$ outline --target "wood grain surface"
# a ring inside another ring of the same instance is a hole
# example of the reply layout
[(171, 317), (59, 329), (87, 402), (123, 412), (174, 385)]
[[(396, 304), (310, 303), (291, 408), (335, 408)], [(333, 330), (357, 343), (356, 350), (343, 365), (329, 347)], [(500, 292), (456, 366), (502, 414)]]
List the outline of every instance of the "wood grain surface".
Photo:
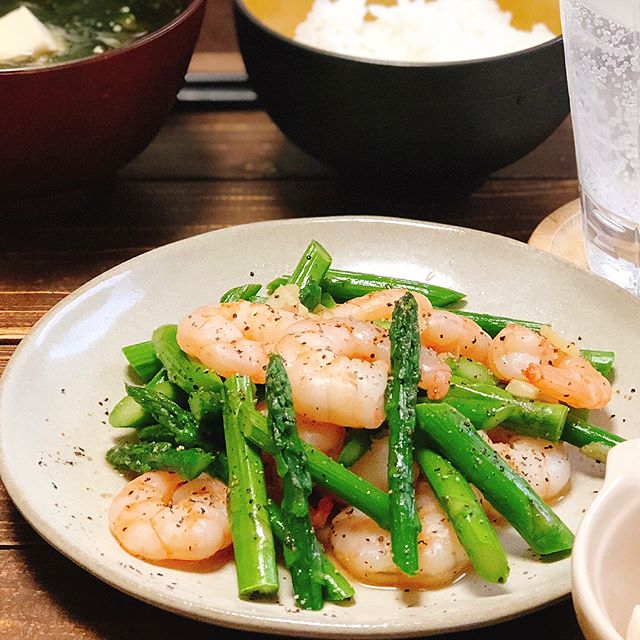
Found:
[[(566, 121), (537, 151), (447, 202), (435, 202), (418, 187), (410, 191), (349, 184), (290, 144), (261, 111), (217, 112), (175, 110), (151, 147), (79, 209), (62, 212), (53, 217), (45, 206), (26, 217), (14, 207), (4, 215), (0, 240), (0, 374), (20, 340), (46, 311), (80, 285), (110, 267), (157, 246), (209, 230), (240, 223), (291, 217), (363, 213), (407, 217), (445, 222), (494, 232), (525, 241), (542, 218), (578, 195), (571, 126)], [(43, 542), (19, 515), (0, 484), (0, 639), (13, 640), (28, 638), (156, 640), (169, 637), (208, 638), (223, 631), (169, 614), (124, 596), (83, 571)], [(522, 619), (484, 630), (446, 637), (452, 640), (506, 639), (523, 634), (575, 640), (582, 638), (568, 600)], [(211, 0), (193, 69), (228, 70), (240, 67), (231, 18), (230, 0)], [(247, 637), (252, 634), (229, 633), (229, 637)]]

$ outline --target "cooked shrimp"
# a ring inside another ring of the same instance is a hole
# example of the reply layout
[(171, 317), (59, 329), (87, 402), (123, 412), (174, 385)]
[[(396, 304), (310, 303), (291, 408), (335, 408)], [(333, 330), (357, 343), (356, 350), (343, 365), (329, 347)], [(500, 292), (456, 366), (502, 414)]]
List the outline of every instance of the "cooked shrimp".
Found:
[(224, 484), (204, 473), (194, 480), (185, 483), (177, 474), (164, 471), (154, 471), (142, 475), (129, 482), (114, 499), (109, 511), (110, 529), (122, 547), (129, 553), (147, 560), (200, 560), (213, 556), (216, 552), (229, 546), (232, 541), (228, 522), (226, 505), (227, 489)]
[[(388, 473), (389, 441), (388, 436), (372, 438), (370, 449), (357, 461), (349, 469), (386, 493), (388, 490)], [(414, 462), (414, 478), (418, 473), (417, 465)]]
[(423, 588), (441, 587), (454, 581), (465, 571), (469, 564), (468, 558), (447, 518), (429, 486), (425, 481), (420, 481), (415, 492), (419, 516), (422, 523), (422, 530), (418, 538), (419, 570), (416, 576), (408, 577), (399, 570), (392, 560), (390, 534), (361, 512), (351, 507), (345, 509), (334, 518), (330, 527), (330, 541), (335, 557), (358, 580), (366, 584)]
[(384, 418), (384, 391), (387, 383), (388, 363), (388, 346), (385, 332), (373, 324), (354, 321), (345, 322), (339, 320), (309, 321), (298, 322), (277, 344), (275, 350), (283, 356), (291, 384), (296, 413), (308, 419), (344, 426), (371, 428), (379, 427)]
[[(422, 345), (440, 353), (448, 353), (465, 356), (484, 363), (487, 357), (491, 339), (476, 323), (469, 319), (444, 310), (433, 309), (429, 300), (423, 294), (412, 292), (418, 306), (418, 316)], [(391, 319), (395, 304), (407, 291), (400, 289), (388, 289), (371, 293), (336, 306), (322, 315), (329, 318), (346, 317), (361, 320), (387, 320)]]
[[(365, 321), (391, 320), (395, 305), (408, 291), (401, 289), (383, 289), (348, 301), (323, 312), (322, 317), (327, 319), (338, 318), (347, 318)], [(418, 306), (419, 325), (421, 330), (425, 328), (429, 314), (433, 310), (430, 302), (423, 294), (413, 293)]]
[(548, 396), (576, 408), (601, 409), (605, 407), (611, 399), (612, 391), (610, 382), (603, 376), (587, 361), (580, 357), (566, 357), (562, 354), (553, 365), (543, 364), (531, 364), (524, 372), (527, 380)]
[[(390, 320), (397, 301), (405, 295), (407, 291), (400, 289), (386, 289), (368, 294), (348, 301), (322, 313), (322, 318), (328, 319), (335, 318), (365, 321)], [(427, 390), (430, 399), (437, 400), (444, 398), (448, 391), (451, 374), (450, 367), (422, 340), (424, 347), (421, 351), (420, 361), (421, 371), (421, 387)], [(418, 305), (418, 312), (419, 326), (422, 333), (426, 330), (430, 317), (435, 313), (429, 300), (424, 296), (418, 293), (412, 293)]]
[(369, 450), (358, 460), (350, 467), (350, 470), (385, 492), (388, 492), (388, 458), (389, 452), (388, 441), (388, 437), (373, 438)]
[(338, 457), (343, 448), (345, 436), (345, 427), (333, 424), (313, 421), (303, 416), (296, 416), (297, 429), (300, 439), (334, 459)]
[[(384, 420), (384, 394), (389, 369), (390, 347), (387, 331), (371, 323), (347, 318), (337, 318), (332, 320), (304, 320), (289, 327), (287, 334), (275, 345), (275, 351), (283, 356), (291, 384), (296, 413), (308, 419), (356, 428), (377, 428)], [(421, 387), (426, 389), (430, 398), (439, 400), (448, 392), (450, 368), (433, 353), (423, 348), (421, 355)]]
[(486, 362), (491, 342), (491, 338), (471, 319), (443, 310), (434, 309), (430, 314), (427, 325), (421, 334), (422, 344), (431, 348), (439, 353), (450, 353), (457, 356), (467, 357), (482, 363)]
[(491, 431), (490, 436), (492, 446), (501, 457), (517, 472), (524, 477), (543, 500), (551, 502), (563, 495), (569, 485), (571, 473), (571, 465), (562, 443), (553, 443), (545, 440), (514, 434), (499, 428)]
[[(338, 457), (343, 448), (345, 436), (345, 428), (334, 424), (314, 421), (300, 415), (296, 415), (296, 424), (299, 437), (305, 442), (329, 456), (334, 458)], [(261, 401), (256, 404), (256, 409), (266, 416), (268, 412), (266, 401)]]
[(500, 379), (505, 380), (517, 379), (527, 381), (535, 386), (547, 396), (577, 408), (597, 409), (605, 407), (611, 397), (611, 384), (591, 364), (582, 358), (559, 353), (546, 338), (525, 327), (513, 324), (509, 324), (495, 337), (491, 345), (488, 361), (489, 366)]
[(493, 340), (489, 350), (488, 365), (496, 376), (503, 381), (508, 381), (515, 379), (526, 381), (524, 371), (532, 364), (539, 364), (543, 362), (552, 365), (557, 356), (553, 347), (546, 338), (527, 328), (516, 324), (508, 324)]
[(437, 353), (431, 349), (423, 346), (420, 353), (420, 363), (421, 377), (419, 386), (427, 391), (428, 399), (435, 400), (440, 400), (444, 398), (449, 391), (451, 375), (451, 369)]
[(205, 305), (192, 312), (178, 324), (177, 341), (182, 350), (219, 374), (226, 377), (237, 373), (249, 376), (254, 383), (264, 383), (269, 351), (291, 326), (303, 317), (287, 310), (276, 310), (265, 304), (251, 303), (240, 299), (240, 301), (218, 305)]

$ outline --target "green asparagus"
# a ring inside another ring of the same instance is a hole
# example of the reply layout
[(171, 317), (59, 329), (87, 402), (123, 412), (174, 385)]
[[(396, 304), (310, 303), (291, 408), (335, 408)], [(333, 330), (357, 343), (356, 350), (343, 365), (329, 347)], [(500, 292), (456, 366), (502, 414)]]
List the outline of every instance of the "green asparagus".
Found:
[(389, 378), (385, 395), (385, 410), (389, 431), (388, 481), (390, 505), (392, 556), (395, 563), (405, 574), (414, 575), (418, 570), (418, 552), (417, 539), (421, 529), (421, 524), (417, 514), (413, 474), (413, 435), (415, 428), (415, 407), (417, 396), (417, 385), (420, 379), (420, 340), (417, 303), (413, 295), (407, 292), (395, 305), (390, 329), (391, 359)]
[(261, 284), (253, 283), (255, 284), (248, 284), (234, 287), (223, 294), (220, 299), (220, 303), (226, 303), (235, 302), (239, 300), (244, 300), (253, 302), (262, 288)]
[(371, 430), (365, 429), (349, 429), (347, 432), (346, 441), (338, 459), (338, 462), (346, 467), (350, 467), (354, 464), (370, 449), (371, 445), (372, 435)]
[[(329, 457), (306, 443), (301, 443), (307, 458), (311, 475), (315, 483), (333, 493), (344, 501), (365, 513), (386, 530), (390, 530), (389, 499), (387, 494)], [(244, 434), (247, 439), (263, 450), (273, 455), (275, 451), (275, 446), (268, 430), (267, 419), (254, 409), (242, 408), (241, 413)]]
[(505, 583), (509, 573), (509, 567), (505, 552), (494, 529), (469, 484), (450, 462), (428, 448), (417, 446), (416, 457), (437, 498), (442, 506), (478, 575), (490, 582)]
[(107, 461), (119, 471), (128, 471), (140, 474), (155, 470), (165, 470), (175, 472), (185, 479), (190, 480), (195, 478), (210, 467), (216, 458), (216, 454), (206, 452), (198, 448), (187, 449), (174, 447), (171, 443), (166, 442), (135, 443), (128, 443), (111, 448), (106, 455)]
[[(327, 600), (332, 601), (342, 601), (351, 599), (354, 594), (354, 590), (346, 578), (338, 571), (316, 539), (321, 558), (321, 577), (324, 595)], [(268, 501), (268, 510), (273, 533), (283, 546), (293, 549), (293, 542), (288, 534), (281, 509), (270, 498)]]
[(253, 407), (254, 400), (252, 384), (247, 377), (237, 375), (227, 378), (224, 384), (225, 399), (223, 413), (224, 430), (229, 469), (229, 518), (234, 547), (234, 552), (239, 593), (241, 598), (250, 598), (257, 595), (275, 595), (278, 590), (278, 577), (274, 542), (267, 509), (267, 498), (263, 464), (258, 450), (244, 438), (240, 415), (241, 406)]
[(545, 504), (524, 478), (515, 472), (483, 439), (464, 416), (454, 408), (444, 403), (438, 404), (419, 404), (416, 409), (418, 425), (427, 438), (431, 446), (447, 459), (472, 483), (479, 489), (496, 510), (502, 514), (529, 544), (534, 552), (544, 555), (553, 554), (569, 550), (573, 543), (573, 534), (551, 509)]
[(156, 354), (155, 349), (151, 340), (122, 347), (122, 351), (129, 364), (144, 384), (149, 382), (158, 372), (162, 368), (162, 364)]
[(332, 260), (331, 256), (319, 242), (312, 240), (304, 254), (286, 283), (298, 285), (300, 292), (300, 301), (310, 310), (315, 309), (321, 302), (323, 292), (321, 286), (324, 277), (331, 264)]
[(268, 410), (268, 423), (272, 440), (275, 446), (274, 456), (278, 474), (282, 479), (283, 491), (282, 506), (284, 523), (288, 534), (289, 544), (284, 546), (285, 561), (291, 575), (296, 602), (302, 609), (319, 610), (323, 607), (322, 574), (322, 559), (309, 514), (308, 500), (312, 490), (312, 482), (305, 453), (298, 435), (291, 388), (284, 363), (280, 354), (271, 354), (266, 374), (266, 399)]

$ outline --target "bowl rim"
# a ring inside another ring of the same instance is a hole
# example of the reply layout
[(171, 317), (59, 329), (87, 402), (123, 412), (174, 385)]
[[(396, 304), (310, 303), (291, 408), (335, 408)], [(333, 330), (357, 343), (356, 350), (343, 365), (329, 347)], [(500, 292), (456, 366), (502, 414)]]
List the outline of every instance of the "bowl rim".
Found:
[(445, 68), (477, 66), (485, 64), (527, 55), (556, 46), (564, 40), (562, 34), (532, 47), (494, 56), (455, 61), (431, 62), (418, 62), (377, 59), (338, 53), (298, 42), (292, 38), (282, 34), (267, 26), (252, 13), (246, 5), (244, 0), (233, 0), (234, 6), (250, 21), (257, 27), (284, 43), (314, 53), (336, 59), (382, 67), (433, 68)]
[(160, 38), (183, 22), (187, 20), (205, 4), (207, 0), (190, 0), (189, 5), (169, 22), (157, 29), (121, 47), (109, 50), (102, 53), (94, 54), (80, 58), (48, 64), (33, 66), (11, 67), (0, 69), (0, 77), (7, 75), (20, 75), (35, 74), (53, 70), (59, 70), (96, 63), (125, 54), (129, 51), (144, 46), (148, 43)]

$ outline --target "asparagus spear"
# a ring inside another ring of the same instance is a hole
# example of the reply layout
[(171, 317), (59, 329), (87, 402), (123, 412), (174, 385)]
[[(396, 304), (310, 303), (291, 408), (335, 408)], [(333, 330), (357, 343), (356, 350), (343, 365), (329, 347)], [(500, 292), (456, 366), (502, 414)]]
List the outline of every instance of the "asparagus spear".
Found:
[(549, 440), (555, 442), (561, 440), (579, 447), (584, 455), (601, 462), (605, 461), (610, 448), (623, 441), (621, 437), (606, 431), (590, 423), (581, 417), (581, 412), (569, 408), (565, 405), (517, 399), (505, 390), (495, 386), (458, 382), (453, 384), (445, 399), (446, 403), (454, 407), (470, 420), (476, 429), (490, 429), (500, 424), (510, 431), (524, 435)]
[(319, 610), (323, 607), (322, 576), (322, 559), (309, 514), (308, 500), (312, 490), (312, 482), (305, 453), (298, 435), (291, 388), (282, 357), (276, 354), (271, 354), (266, 374), (266, 401), (268, 409), (268, 423), (275, 448), (274, 456), (278, 475), (283, 479), (283, 493), (282, 504), (284, 524), (288, 534), (289, 544), (284, 546), (284, 558), (292, 578), (293, 589), (297, 603), (302, 609)]
[(191, 358), (181, 350), (176, 340), (177, 330), (176, 325), (165, 325), (156, 329), (153, 334), (152, 340), (158, 356), (165, 367), (170, 381), (184, 390), (189, 396), (189, 404), (200, 423), (205, 424), (217, 423), (221, 417), (222, 409), (222, 382), (219, 376)]
[(471, 397), (460, 397), (452, 394), (446, 397), (445, 401), (452, 406), (469, 419), (475, 428), (479, 430), (489, 430), (495, 427), (503, 424), (513, 415), (516, 410), (513, 404), (505, 400), (482, 397), (475, 398)]
[[(152, 415), (142, 407), (129, 395), (125, 395), (111, 410), (109, 416), (109, 421), (110, 425), (116, 428), (138, 428), (155, 423)], [(184, 392), (178, 387), (167, 381), (164, 381), (154, 385), (153, 380), (146, 387), (150, 389), (163, 394), (178, 404), (184, 403)]]
[[(349, 504), (365, 513), (386, 530), (390, 530), (389, 501), (387, 494), (318, 450), (303, 442), (302, 446), (306, 455), (312, 479), (318, 485), (324, 487)], [(254, 409), (242, 407), (241, 411), (243, 431), (246, 438), (264, 451), (273, 455), (275, 451), (275, 446), (269, 433), (266, 418)]]
[(497, 385), (497, 379), (489, 369), (484, 365), (469, 358), (462, 357), (456, 358), (450, 357), (445, 360), (452, 372), (452, 377), (472, 383), (481, 383), (493, 385)]
[(198, 448), (187, 449), (174, 447), (170, 442), (152, 442), (148, 443), (125, 444), (111, 448), (106, 455), (107, 461), (119, 471), (129, 471), (140, 474), (155, 470), (162, 470), (173, 471), (188, 480), (194, 479), (209, 468), (220, 454), (206, 452)]
[(346, 441), (338, 459), (338, 462), (346, 467), (350, 467), (354, 464), (370, 449), (372, 437), (371, 430), (365, 429), (348, 429), (347, 434)]
[(416, 408), (418, 426), (427, 438), (431, 446), (458, 468), (468, 481), (474, 484), (497, 510), (504, 516), (528, 543), (534, 552), (546, 555), (569, 550), (573, 543), (573, 534), (551, 509), (540, 498), (523, 477), (511, 469), (456, 409), (444, 403), (438, 404), (420, 404)]
[(217, 392), (202, 390), (198, 390), (190, 394), (188, 400), (188, 405), (190, 410), (200, 425), (208, 427), (219, 424), (219, 418), (221, 417), (222, 405), (221, 395)]
[(163, 325), (154, 331), (152, 339), (158, 357), (162, 362), (168, 373), (169, 379), (189, 394), (198, 391), (222, 392), (222, 382), (219, 376), (191, 358), (181, 350), (176, 340), (177, 330), (177, 325)]
[(504, 389), (493, 385), (459, 382), (452, 384), (445, 401), (471, 420), (476, 428), (489, 429), (508, 420), (510, 430), (526, 435), (556, 441), (560, 439), (565, 425), (568, 409), (565, 405), (518, 399)]
[(329, 270), (322, 283), (323, 289), (329, 292), (337, 301), (341, 302), (370, 293), (377, 290), (389, 288), (399, 288), (422, 293), (436, 306), (446, 306), (464, 298), (464, 294), (450, 289), (418, 281), (348, 271), (334, 270)]
[(312, 240), (290, 277), (288, 278), (287, 283), (298, 285), (300, 292), (300, 300), (309, 310), (313, 310), (321, 303), (322, 293), (321, 283), (332, 262), (331, 256), (319, 242)]
[(327, 309), (335, 308), (336, 302), (330, 294), (326, 292), (322, 292), (320, 302), (321, 305)]
[[(211, 475), (218, 478), (226, 483), (228, 482), (228, 463), (226, 453), (215, 448), (211, 443), (204, 441), (198, 446), (189, 449), (185, 449), (184, 445), (178, 445), (175, 436), (165, 427), (159, 424), (148, 425), (137, 430), (137, 434), (141, 443), (150, 445), (167, 443), (175, 448), (179, 451), (188, 450), (202, 450), (213, 457), (209, 466), (205, 470)], [(142, 449), (140, 455), (141, 464), (147, 460)], [(153, 463), (157, 465), (151, 468), (164, 469), (160, 463)], [(132, 466), (128, 470), (137, 471)]]
[[(320, 552), (322, 565), (321, 577), (325, 598), (330, 601), (340, 601), (347, 600), (353, 597), (354, 593), (353, 588), (343, 575), (339, 572), (316, 540)], [(282, 545), (291, 549), (293, 548), (293, 542), (288, 534), (281, 509), (270, 498), (268, 501), (268, 511), (273, 532)]]
[(127, 393), (164, 428), (169, 432), (178, 445), (192, 447), (202, 445), (202, 440), (198, 423), (190, 412), (184, 410), (162, 393), (143, 387), (137, 387), (126, 385)]
[[(434, 306), (443, 307), (454, 303), (465, 298), (464, 294), (450, 289), (418, 281), (342, 270), (329, 269), (325, 275), (321, 283), (322, 290), (330, 294), (337, 302), (341, 303), (382, 289), (397, 288), (405, 289), (424, 294)], [(276, 287), (287, 282), (287, 275), (273, 281), (267, 285), (268, 292), (272, 292)]]
[(234, 287), (223, 294), (220, 299), (220, 303), (227, 303), (234, 302), (239, 300), (254, 301), (256, 297), (259, 293), (262, 287), (262, 284), (253, 283), (255, 284), (248, 284)]
[(143, 383), (147, 383), (159, 372), (162, 367), (162, 363), (158, 358), (154, 347), (151, 340), (122, 347), (122, 351), (129, 364), (142, 381)]
[(610, 449), (621, 442), (624, 442), (624, 438), (604, 430), (584, 420), (574, 417), (572, 410), (569, 415), (562, 433), (562, 440), (580, 448), (583, 454), (600, 462), (605, 462)]
[(611, 351), (593, 350), (581, 350), (580, 355), (591, 363), (594, 368), (604, 376), (607, 377), (611, 374), (615, 359), (615, 353)]
[(417, 446), (416, 457), (437, 498), (442, 506), (478, 575), (490, 582), (505, 583), (509, 573), (509, 567), (505, 552), (494, 529), (468, 483), (450, 462), (428, 448)]
[(224, 431), (229, 468), (229, 515), (240, 598), (248, 598), (258, 595), (274, 595), (278, 589), (278, 577), (274, 542), (268, 516), (266, 486), (262, 461), (259, 452), (243, 436), (239, 407), (246, 406), (252, 408), (254, 402), (252, 385), (248, 377), (236, 375), (226, 379), (224, 386), (225, 402), (223, 412)]
[(150, 425), (144, 426), (137, 429), (137, 435), (140, 442), (147, 443), (155, 443), (166, 442), (178, 446), (172, 433), (165, 427), (157, 423), (155, 423)]
[(561, 440), (579, 447), (585, 455), (603, 462), (609, 449), (624, 440), (619, 436), (602, 429), (583, 419), (580, 412), (560, 404), (549, 403), (517, 399), (501, 388), (487, 385), (457, 383), (452, 385), (445, 400), (466, 416), (479, 429), (488, 429), (501, 423), (510, 431), (556, 442)]
[(395, 563), (405, 574), (414, 575), (418, 570), (418, 556), (417, 537), (421, 530), (421, 524), (417, 514), (413, 475), (413, 435), (415, 428), (415, 407), (417, 395), (417, 387), (420, 377), (420, 337), (418, 323), (417, 303), (412, 293), (407, 293), (395, 304), (390, 330), (391, 356), (390, 373), (385, 395), (385, 411), (389, 429), (388, 481), (390, 504), (392, 556)]

